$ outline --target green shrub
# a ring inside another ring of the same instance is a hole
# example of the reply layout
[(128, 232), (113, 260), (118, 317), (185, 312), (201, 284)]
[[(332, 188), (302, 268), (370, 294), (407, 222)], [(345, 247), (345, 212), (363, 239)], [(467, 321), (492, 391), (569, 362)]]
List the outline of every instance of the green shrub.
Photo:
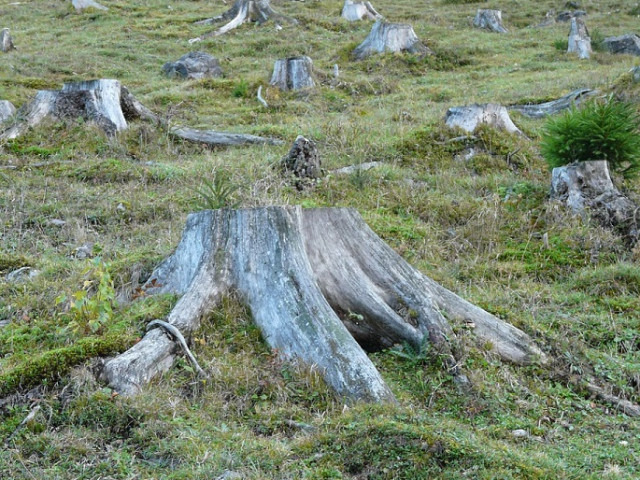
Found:
[(610, 98), (604, 101), (597, 100), (586, 103), (579, 109), (574, 107), (562, 115), (548, 120), (544, 128), (540, 152), (552, 168), (582, 161), (607, 160), (612, 169), (621, 173), (628, 178), (637, 174), (640, 168), (640, 147), (639, 116), (631, 104)]

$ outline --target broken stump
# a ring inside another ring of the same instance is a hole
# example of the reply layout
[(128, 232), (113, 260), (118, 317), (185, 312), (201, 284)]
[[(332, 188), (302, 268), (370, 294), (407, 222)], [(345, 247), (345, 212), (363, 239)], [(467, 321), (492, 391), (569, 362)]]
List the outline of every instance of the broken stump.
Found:
[(281, 167), (284, 172), (293, 174), (296, 178), (295, 185), (300, 190), (322, 176), (321, 162), (317, 150), (315, 142), (307, 139), (303, 136), (299, 135), (294, 142), (289, 152), (281, 161)]
[(208, 53), (198, 51), (196, 52), (190, 52), (181, 57), (176, 62), (166, 62), (162, 68), (163, 73), (170, 77), (177, 77), (187, 79), (194, 79), (222, 77), (222, 70), (217, 59)]
[(571, 20), (571, 27), (568, 42), (568, 53), (577, 53), (580, 59), (589, 59), (592, 51), (591, 44), (591, 40), (586, 26), (582, 17), (573, 17)]
[(341, 16), (349, 21), (370, 20), (378, 20), (383, 18), (374, 8), (370, 1), (361, 1), (345, 0), (342, 11)]
[(502, 13), (500, 10), (482, 9), (478, 9), (473, 21), (473, 27), (484, 29), (494, 32), (501, 33), (506, 33), (507, 29), (503, 26), (502, 17)]
[(625, 243), (632, 247), (638, 240), (638, 207), (614, 186), (609, 172), (608, 161), (594, 161), (578, 162), (553, 169), (551, 184), (551, 198), (558, 200), (577, 214), (588, 213), (604, 227), (611, 228), (623, 237)]
[(12, 118), (16, 111), (14, 105), (10, 102), (6, 100), (0, 100), (0, 124), (1, 124)]
[[(388, 348), (405, 341), (416, 347), (426, 342), (444, 357), (452, 359), (450, 342), (455, 338), (453, 325), (465, 326), (464, 331), (473, 332), (480, 343), (503, 358), (519, 364), (545, 361), (545, 356), (528, 335), (459, 297), (413, 268), (374, 233), (355, 210), (343, 208), (303, 209), (299, 207), (264, 207), (260, 208), (208, 210), (189, 215), (180, 243), (175, 252), (157, 267), (147, 283), (147, 293), (172, 293), (182, 295), (166, 321), (179, 329), (187, 340), (197, 332), (200, 323), (225, 295), (234, 292), (248, 307), (266, 342), (284, 358), (316, 366), (330, 386), (348, 401), (393, 402), (394, 396), (364, 351)], [(161, 331), (155, 328), (129, 350), (105, 364), (102, 376), (119, 394), (134, 395), (153, 377), (171, 367), (178, 347)]]
[(365, 40), (353, 51), (353, 55), (356, 60), (361, 60), (375, 53), (392, 52), (406, 52), (419, 55), (424, 55), (433, 54), (433, 52), (421, 42), (416, 35), (411, 25), (390, 23), (378, 20), (373, 26), (371, 31)]
[(295, 90), (314, 87), (315, 85), (312, 74), (313, 70), (312, 60), (307, 56), (298, 56), (289, 58), (276, 60), (270, 82), (270, 85), (276, 86), (284, 91), (291, 90)]
[(466, 106), (452, 107), (447, 110), (445, 118), (446, 125), (450, 127), (459, 127), (467, 132), (472, 133), (479, 124), (487, 124), (497, 129), (504, 130), (508, 132), (522, 134), (512, 121), (507, 110), (504, 106), (488, 103), (490, 104), (474, 104)]
[(637, 56), (640, 56), (640, 37), (635, 34), (627, 34), (625, 35), (604, 38), (603, 44), (611, 54), (625, 54)]
[(3, 28), (0, 32), (0, 50), (5, 53), (15, 49), (10, 33), (9, 28)]

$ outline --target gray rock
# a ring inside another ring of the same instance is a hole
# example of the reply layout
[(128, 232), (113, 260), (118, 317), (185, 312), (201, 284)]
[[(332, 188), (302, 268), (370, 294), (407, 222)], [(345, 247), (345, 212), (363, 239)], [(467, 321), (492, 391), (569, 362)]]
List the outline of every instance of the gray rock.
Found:
[(243, 478), (243, 477), (240, 473), (228, 470), (227, 470), (222, 473), (222, 474), (218, 476), (215, 480), (238, 480)]
[(635, 34), (620, 35), (622, 36), (607, 37), (603, 42), (606, 48), (613, 54), (628, 54), (638, 56), (640, 56), (640, 37)]
[(632, 67), (631, 72), (634, 83), (636, 83), (640, 82), (640, 66), (637, 66), (633, 68)]
[(11, 272), (5, 276), (6, 281), (12, 283), (17, 283), (27, 281), (37, 277), (41, 272), (31, 267), (27, 267), (25, 266)]
[(93, 0), (72, 0), (72, 4), (76, 10), (76, 11), (80, 11), (84, 9), (91, 8), (102, 10), (108, 10), (108, 8), (100, 4)]
[(220, 77), (222, 76), (222, 70), (217, 59), (207, 53), (206, 52), (191, 52), (183, 56), (175, 62), (167, 62), (162, 68), (163, 72), (170, 77), (176, 77), (188, 79), (194, 79)]

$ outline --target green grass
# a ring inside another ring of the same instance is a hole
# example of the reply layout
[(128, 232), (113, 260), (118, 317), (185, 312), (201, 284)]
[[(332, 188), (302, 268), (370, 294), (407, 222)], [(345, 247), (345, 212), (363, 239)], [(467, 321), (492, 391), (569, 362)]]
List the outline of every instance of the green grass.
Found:
[[(212, 479), (230, 469), (249, 479), (459, 479), (632, 479), (640, 477), (637, 422), (586, 393), (583, 382), (593, 377), (614, 394), (640, 403), (639, 249), (629, 250), (615, 233), (578, 218), (548, 200), (550, 175), (539, 149), (544, 121), (512, 116), (527, 138), (481, 129), (468, 139), (449, 141), (462, 134), (442, 126), (447, 107), (476, 102), (512, 104), (551, 100), (580, 87), (596, 88), (638, 105), (639, 88), (628, 73), (635, 59), (596, 51), (591, 61), (581, 61), (565, 52), (568, 24), (532, 29), (557, 2), (488, 3), (448, 0), (426, 2), (378, 0), (374, 6), (392, 22), (407, 22), (437, 55), (423, 59), (401, 55), (382, 55), (354, 63), (349, 54), (370, 31), (371, 22), (349, 23), (339, 18), (340, 2), (272, 0), (275, 10), (298, 19), (299, 25), (247, 25), (190, 47), (187, 40), (211, 30), (192, 22), (222, 13), (223, 3), (105, 0), (110, 10), (75, 13), (69, 3), (3, 5), (2, 17), (19, 49), (0, 56), (0, 97), (21, 106), (39, 89), (58, 89), (64, 81), (117, 77), (144, 104), (174, 124), (283, 138), (285, 145), (213, 150), (172, 140), (164, 130), (139, 121), (113, 139), (77, 120), (50, 122), (0, 147), (0, 276), (26, 265), (42, 272), (30, 282), (11, 285), (0, 278), (0, 326), (0, 373), (0, 416), (0, 443), (8, 439), (33, 406), (27, 391), (39, 397), (40, 412), (0, 450), (0, 478)], [(213, 377), (202, 383), (184, 360), (133, 399), (122, 398), (93, 378), (101, 366), (94, 358), (122, 351), (141, 336), (148, 321), (166, 316), (176, 300), (173, 296), (142, 298), (114, 309), (113, 321), (95, 334), (78, 339), (65, 330), (64, 303), (56, 305), (55, 298), (83, 290), (87, 261), (76, 257), (78, 246), (93, 244), (91, 251), (108, 263), (116, 292), (127, 292), (133, 278), (143, 280), (177, 246), (187, 214), (202, 204), (203, 179), (213, 179), (221, 172), (240, 206), (286, 205), (355, 207), (379, 235), (412, 264), (448, 288), (526, 331), (555, 359), (549, 366), (518, 367), (504, 363), (457, 328), (460, 364), (474, 385), (470, 392), (461, 391), (434, 355), (415, 363), (385, 350), (370, 356), (399, 400), (398, 406), (342, 405), (313, 368), (283, 363), (263, 342), (249, 312), (234, 298), (225, 299), (193, 337), (194, 354)], [(300, 192), (282, 178), (277, 166), (299, 133), (315, 140), (326, 170), (373, 161), (383, 165), (359, 174), (326, 176), (314, 188)], [(318, 73), (316, 89), (308, 93), (280, 92), (267, 84), (276, 58), (309, 54)], [(161, 66), (196, 48), (219, 58), (224, 79), (177, 81), (161, 76)], [(635, 31), (637, 19), (613, 0), (588, 4), (588, 27), (603, 37)], [(508, 34), (498, 35), (473, 29), (468, 22), (478, 8), (501, 8)], [(620, 187), (637, 200), (639, 181), (618, 179)], [(263, 108), (255, 98), (259, 85), (270, 108)], [(527, 430), (529, 438), (513, 437), (516, 429)], [(335, 63), (341, 68), (338, 82), (331, 75)], [(465, 160), (469, 147), (481, 153)]]

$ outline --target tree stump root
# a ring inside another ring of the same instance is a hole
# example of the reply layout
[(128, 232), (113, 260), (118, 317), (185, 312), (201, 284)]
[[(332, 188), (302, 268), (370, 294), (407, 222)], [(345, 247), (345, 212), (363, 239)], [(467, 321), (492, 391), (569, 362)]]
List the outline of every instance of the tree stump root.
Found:
[[(349, 401), (394, 402), (394, 397), (363, 349), (378, 350), (405, 342), (417, 346), (426, 340), (444, 354), (451, 351), (449, 342), (455, 338), (450, 321), (467, 325), (482, 343), (504, 359), (520, 364), (546, 361), (546, 357), (525, 333), (462, 299), (413, 268), (371, 231), (355, 210), (342, 208), (308, 209), (297, 207), (267, 207), (251, 209), (205, 211), (189, 215), (181, 241), (174, 253), (158, 266), (147, 284), (147, 293), (174, 293), (183, 294), (166, 321), (178, 328), (189, 338), (199, 327), (200, 321), (226, 294), (234, 292), (249, 308), (267, 343), (284, 357), (317, 366), (330, 386)], [(154, 329), (130, 350), (106, 363), (102, 375), (120, 394), (134, 395), (154, 376), (170, 368), (175, 356), (175, 344)]]

